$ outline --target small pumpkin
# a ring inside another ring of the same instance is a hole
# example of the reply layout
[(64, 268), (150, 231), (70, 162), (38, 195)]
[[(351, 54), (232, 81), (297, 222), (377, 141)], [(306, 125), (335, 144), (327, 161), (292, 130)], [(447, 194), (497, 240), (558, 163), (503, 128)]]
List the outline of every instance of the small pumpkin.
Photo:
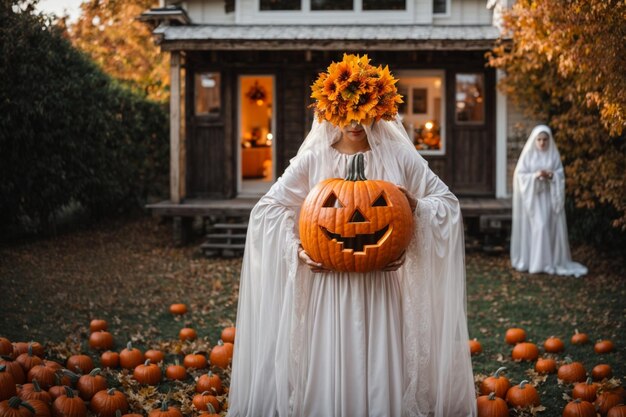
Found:
[(108, 324), (106, 320), (102, 319), (92, 319), (90, 322), (90, 332), (93, 333), (93, 332), (106, 331), (108, 330)]
[(195, 389), (196, 393), (201, 393), (207, 391), (214, 394), (218, 395), (222, 394), (223, 390), (221, 379), (218, 375), (213, 373), (209, 371), (207, 374), (204, 374), (198, 378)]
[(13, 354), (13, 345), (9, 339), (2, 337), (0, 337), (0, 355), (5, 355), (9, 356)]
[(89, 356), (81, 354), (71, 356), (67, 359), (66, 368), (71, 371), (82, 374), (91, 372), (95, 368), (92, 358)]
[(17, 356), (16, 361), (21, 365), (23, 369), (26, 374), (30, 371), (30, 369), (36, 365), (40, 365), (43, 364), (43, 360), (38, 356), (33, 353), (32, 344), (28, 344), (28, 351)]
[(16, 396), (11, 398), (0, 402), (0, 417), (31, 417), (34, 415), (35, 411), (29, 404), (18, 397)]
[(477, 355), (481, 353), (483, 349), (481, 343), (475, 338), (470, 340), (469, 339), (469, 344), (470, 354), (473, 356)]
[(614, 345), (612, 341), (608, 340), (599, 340), (594, 346), (594, 351), (598, 354), (604, 354), (612, 352), (614, 348)]
[(613, 407), (608, 411), (607, 416), (608, 417), (626, 417), (626, 405), (619, 405), (614, 407)]
[(27, 353), (31, 349), (34, 355), (38, 356), (42, 359), (45, 355), (45, 349), (43, 345), (38, 342), (33, 341), (29, 342), (17, 342), (13, 344), (13, 352), (14, 358), (24, 353)]
[(178, 315), (183, 315), (187, 313), (187, 308), (186, 304), (180, 303), (175, 303), (170, 305), (169, 310), (171, 314)]
[(365, 177), (364, 154), (358, 153), (351, 158), (348, 175), (345, 179), (333, 178), (322, 181), (311, 190), (302, 205), (299, 220), (299, 228), (301, 243), (312, 259), (323, 264), (325, 268), (338, 271), (363, 272), (382, 270), (386, 265), (400, 257), (408, 245), (412, 237), (413, 223), (413, 214), (406, 195), (395, 185), (387, 181), (369, 180)]
[(572, 362), (570, 358), (566, 358), (565, 364), (561, 365), (558, 370), (557, 377), (561, 380), (566, 383), (570, 383), (581, 382), (586, 380), (586, 371), (582, 363), (578, 362)]
[(63, 366), (59, 363), (55, 361), (49, 360), (44, 360), (43, 363), (46, 366), (55, 370), (56, 371), (63, 369)]
[(15, 381), (13, 377), (6, 369), (6, 365), (0, 365), (0, 401), (7, 400), (17, 395), (16, 385)]
[(183, 365), (187, 368), (203, 369), (207, 367), (208, 361), (207, 363), (207, 358), (203, 355), (199, 353), (190, 353), (185, 356), (183, 361)]
[(51, 417), (51, 407), (50, 403), (47, 403), (43, 401), (35, 399), (31, 399), (25, 402), (30, 405), (34, 409), (34, 413), (33, 417)]
[(125, 349), (120, 352), (120, 366), (125, 369), (130, 369), (134, 370), (138, 366), (145, 362), (145, 358), (143, 352), (136, 348), (133, 348), (132, 344), (129, 340)]
[(221, 338), (223, 342), (233, 343), (234, 344), (235, 342), (236, 328), (231, 326), (232, 327), (227, 327), (222, 330), (221, 334)]
[(587, 378), (587, 382), (580, 382), (575, 384), (572, 390), (572, 398), (579, 399), (590, 402), (596, 401), (598, 385), (593, 383), (591, 378)]
[(508, 417), (509, 415), (508, 407), (506, 403), (503, 399), (496, 396), (494, 391), (488, 395), (482, 395), (477, 398), (477, 405), (478, 417)]
[(526, 330), (519, 328), (508, 328), (505, 333), (505, 342), (510, 345), (515, 345), (518, 343), (524, 342), (526, 339)]
[(536, 389), (525, 380), (518, 385), (511, 387), (508, 391), (506, 395), (506, 401), (509, 405), (514, 407), (540, 406), (540, 400), (539, 395)]
[(119, 367), (120, 361), (120, 357), (119, 353), (111, 351), (106, 351), (101, 354), (100, 359), (100, 363), (102, 367), (112, 368), (113, 369)]
[(56, 380), (55, 376), (57, 371), (53, 368), (41, 364), (34, 367), (28, 372), (27, 379), (30, 383), (31, 382), (36, 379), (42, 387), (46, 389), (54, 385)]
[(21, 365), (17, 362), (10, 356), (2, 356), (0, 361), (0, 365), (4, 365), (8, 373), (12, 375), (14, 380), (16, 384), (22, 384), (26, 382), (26, 375)]
[(194, 329), (189, 327), (185, 327), (180, 330), (179, 335), (179, 339), (182, 341), (193, 341), (197, 339), (197, 333)]
[(539, 358), (535, 364), (535, 371), (540, 374), (547, 374), (556, 372), (557, 366), (555, 359), (549, 358)]
[(47, 404), (52, 404), (52, 398), (50, 394), (46, 391), (41, 388), (37, 380), (35, 378), (32, 383), (28, 383), (23, 385), (19, 395), (24, 401), (39, 400)]
[(506, 367), (500, 367), (494, 372), (492, 376), (485, 378), (482, 382), (480, 388), (480, 393), (483, 395), (488, 395), (493, 392), (494, 392), (497, 397), (501, 398), (505, 398), (506, 394), (509, 389), (511, 385), (509, 379), (501, 374), (506, 370)]
[(166, 371), (166, 376), (168, 379), (175, 380), (183, 380), (187, 378), (187, 372), (185, 367), (179, 364), (177, 359), (176, 363), (171, 365), (167, 366)]
[(173, 407), (169, 407), (168, 403), (165, 399), (162, 404), (160, 408), (150, 411), (148, 417), (183, 417), (181, 413), (177, 408)]
[(89, 345), (92, 349), (104, 351), (112, 349), (114, 343), (112, 334), (110, 332), (102, 330), (92, 332), (89, 338)]
[(82, 399), (88, 402), (97, 392), (105, 390), (108, 388), (107, 380), (100, 374), (101, 370), (98, 368), (96, 368), (89, 373), (90, 374), (83, 375), (79, 378), (76, 387), (78, 390)]
[(93, 412), (101, 417), (115, 417), (118, 411), (121, 413), (126, 413), (129, 408), (128, 402), (125, 394), (114, 388), (99, 391), (91, 398), (90, 407)]
[(559, 353), (563, 351), (565, 347), (563, 342), (560, 338), (553, 336), (550, 337), (544, 341), (544, 349), (546, 352), (553, 353)]
[(207, 409), (207, 404), (211, 404), (215, 411), (218, 412), (220, 411), (220, 406), (219, 402), (216, 397), (212, 395), (207, 391), (199, 394), (194, 395), (192, 402), (196, 409), (202, 411)]
[(623, 400), (621, 395), (615, 392), (611, 391), (605, 391), (597, 396), (596, 401), (595, 399), (594, 404), (597, 410), (602, 416), (606, 416), (610, 409), (619, 405), (623, 404)]
[(151, 363), (149, 359), (147, 359), (144, 364), (139, 365), (134, 369), (133, 374), (134, 379), (143, 384), (152, 385), (156, 385), (160, 382), (162, 378), (162, 374), (161, 370), (158, 365)]
[(87, 408), (81, 398), (75, 395), (74, 391), (69, 387), (65, 387), (65, 394), (55, 399), (52, 405), (52, 412), (55, 417), (85, 417), (87, 414)]
[(592, 370), (592, 376), (594, 380), (599, 381), (600, 381), (606, 378), (611, 378), (613, 374), (611, 366), (608, 364), (597, 364)]
[(588, 343), (589, 342), (589, 338), (587, 334), (583, 333), (579, 333), (578, 329), (575, 329), (575, 333), (574, 334), (571, 338), (571, 343), (575, 345), (579, 345)]
[(212, 348), (209, 359), (211, 364), (220, 368), (225, 369), (229, 366), (232, 360), (233, 352), (233, 345), (230, 343), (224, 343), (220, 340), (217, 345)]
[(596, 411), (594, 406), (590, 402), (582, 400), (578, 398), (573, 401), (569, 402), (565, 407), (563, 411), (563, 417), (596, 417)]
[(147, 350), (144, 354), (145, 359), (150, 359), (151, 362), (157, 364), (163, 361), (165, 357), (164, 353), (160, 350), (150, 349), (151, 350)]
[(520, 361), (533, 361), (537, 359), (539, 354), (539, 351), (537, 347), (534, 343), (526, 342), (523, 342), (516, 344), (512, 351), (512, 359)]

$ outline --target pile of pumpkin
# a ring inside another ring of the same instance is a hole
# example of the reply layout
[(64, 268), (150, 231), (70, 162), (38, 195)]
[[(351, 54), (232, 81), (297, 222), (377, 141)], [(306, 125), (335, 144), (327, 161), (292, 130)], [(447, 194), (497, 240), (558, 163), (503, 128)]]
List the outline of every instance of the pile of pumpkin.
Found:
[[(513, 347), (511, 355), (513, 360), (535, 362), (534, 371), (539, 374), (550, 374), (556, 372), (559, 383), (572, 385), (571, 400), (563, 409), (563, 417), (595, 417), (599, 414), (604, 417), (626, 417), (626, 394), (623, 387), (611, 383), (612, 369), (609, 364), (599, 364), (594, 367), (589, 378), (582, 363), (573, 361), (568, 356), (559, 365), (553, 357), (539, 357), (539, 349), (537, 345), (526, 341), (526, 330), (519, 328), (509, 328), (505, 334), (505, 342)], [(540, 398), (536, 388), (526, 380), (515, 386), (511, 386), (509, 379), (502, 374), (507, 368), (501, 367), (480, 383), (477, 401), (478, 417), (509, 417), (509, 407), (529, 410), (540, 405)], [(560, 338), (552, 336), (545, 340), (543, 344), (544, 351), (548, 354), (561, 354), (566, 347)], [(594, 346), (594, 350), (598, 355), (613, 352), (614, 346), (610, 340), (600, 340)], [(576, 330), (570, 343), (579, 345), (589, 343), (589, 336)], [(470, 354), (475, 355), (482, 353), (482, 345), (474, 339), (469, 342)]]
[[(182, 365), (178, 362), (165, 364), (166, 352), (154, 348), (143, 352), (129, 343), (120, 353), (110, 350), (113, 346), (113, 337), (105, 320), (93, 319), (90, 324), (89, 347), (99, 353), (100, 368), (95, 367), (94, 356), (82, 353), (69, 356), (64, 366), (59, 362), (46, 359), (45, 347), (37, 342), (13, 342), (0, 336), (0, 417), (22, 416), (27, 417), (86, 417), (90, 411), (93, 415), (103, 417), (141, 417), (140, 410), (131, 410), (136, 414), (129, 414), (129, 398), (123, 387), (111, 388), (106, 375), (115, 377), (119, 381), (132, 378), (132, 384), (142, 387), (155, 387), (166, 381), (174, 383), (191, 379), (195, 374), (192, 401), (194, 413), (206, 417), (216, 417), (227, 408), (226, 392), (219, 373), (226, 374), (232, 359), (235, 337), (235, 327), (223, 328), (220, 341), (211, 350), (208, 356), (200, 352), (189, 353), (184, 356)], [(149, 417), (181, 417), (189, 412), (170, 405), (169, 393), (159, 406), (147, 412)], [(179, 338), (182, 343), (192, 343), (197, 337), (196, 331), (188, 326), (180, 330)], [(184, 314), (187, 306), (176, 304), (169, 307), (172, 314)], [(217, 372), (206, 371), (209, 367)]]

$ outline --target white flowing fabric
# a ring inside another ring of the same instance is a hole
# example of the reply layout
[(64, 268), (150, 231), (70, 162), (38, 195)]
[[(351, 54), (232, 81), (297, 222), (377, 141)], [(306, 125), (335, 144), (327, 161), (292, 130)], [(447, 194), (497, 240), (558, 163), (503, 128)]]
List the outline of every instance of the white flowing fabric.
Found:
[[(564, 172), (560, 156), (549, 127), (540, 124), (533, 129), (522, 151), (514, 172), (513, 183), (513, 211), (511, 245), (510, 253), (512, 266), (517, 270), (538, 273), (581, 276), (587, 274), (587, 268), (571, 259), (564, 205), (565, 197), (565, 183)], [(542, 132), (548, 134), (549, 140), (547, 149), (542, 151), (536, 145), (537, 136)], [(546, 170), (553, 173), (552, 179), (540, 178), (537, 173), (541, 170)]]
[(297, 250), (299, 244), (297, 222), (301, 205), (310, 190), (322, 179), (346, 176), (349, 157), (330, 146), (341, 136), (339, 130), (326, 122), (315, 122), (303, 145), (283, 175), (253, 209), (250, 219), (241, 276), (237, 322), (237, 338), (233, 360), (228, 415), (232, 417), (315, 416), (325, 417), (406, 416), (461, 417), (476, 415), (474, 388), (466, 322), (463, 226), (458, 200), (428, 167), (426, 162), (415, 150), (399, 122), (376, 122), (367, 132), (371, 150), (365, 153), (366, 178), (383, 179), (405, 186), (417, 199), (414, 236), (407, 252), (405, 264), (396, 272), (350, 273), (314, 273), (298, 261)]

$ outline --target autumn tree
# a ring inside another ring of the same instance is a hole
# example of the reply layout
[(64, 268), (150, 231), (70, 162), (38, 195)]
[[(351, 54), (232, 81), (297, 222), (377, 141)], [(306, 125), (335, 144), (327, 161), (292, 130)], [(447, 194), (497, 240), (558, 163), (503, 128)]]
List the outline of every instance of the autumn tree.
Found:
[(159, 3), (154, 0), (89, 0), (82, 3), (80, 17), (76, 23), (69, 25), (68, 34), (73, 44), (87, 53), (105, 72), (135, 89), (141, 90), (151, 99), (164, 102), (169, 96), (169, 60), (166, 54), (161, 53), (154, 43), (150, 28), (137, 19), (140, 14)]
[(567, 180), (567, 190), (578, 208), (595, 209), (608, 208), (613, 218), (609, 219), (614, 227), (626, 231), (626, 147), (625, 143), (626, 103), (626, 2), (622, 0), (519, 0), (503, 15), (504, 38), (490, 54), (489, 61), (492, 66), (504, 70), (505, 76), (499, 87), (531, 118), (546, 121), (552, 128), (565, 165)]

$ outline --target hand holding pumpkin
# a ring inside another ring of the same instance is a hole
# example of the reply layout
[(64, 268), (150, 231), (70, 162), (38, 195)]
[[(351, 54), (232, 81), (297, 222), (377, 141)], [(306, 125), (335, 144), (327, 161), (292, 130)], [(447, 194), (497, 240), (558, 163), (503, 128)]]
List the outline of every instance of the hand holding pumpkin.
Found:
[(312, 272), (316, 273), (328, 271), (329, 270), (323, 267), (322, 263), (318, 263), (314, 261), (301, 245), (298, 248), (298, 258), (311, 269)]
[(396, 260), (391, 262), (384, 267), (382, 271), (395, 271), (399, 269), (404, 263), (406, 259), (406, 252), (403, 252), (401, 256)]
[(404, 186), (400, 185), (396, 185), (398, 189), (404, 193), (409, 203), (412, 212), (415, 213), (415, 212), (417, 205), (417, 199), (414, 198)]

